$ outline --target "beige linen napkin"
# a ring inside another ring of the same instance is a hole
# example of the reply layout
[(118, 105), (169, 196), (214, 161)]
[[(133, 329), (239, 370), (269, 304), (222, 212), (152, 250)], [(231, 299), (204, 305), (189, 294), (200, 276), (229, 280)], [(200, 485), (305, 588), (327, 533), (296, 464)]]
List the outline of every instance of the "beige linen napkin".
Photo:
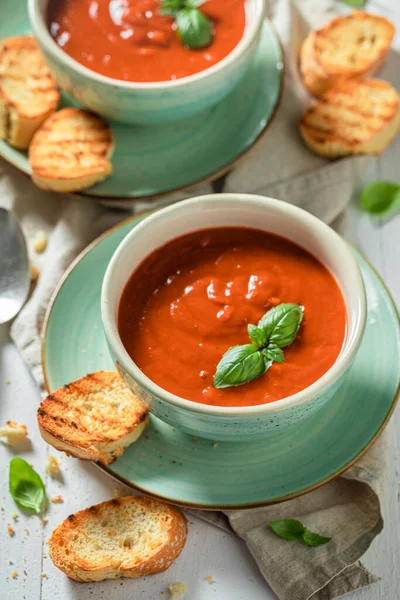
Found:
[[(281, 600), (330, 600), (377, 580), (358, 561), (382, 527), (380, 500), (384, 486), (382, 479), (385, 469), (384, 439), (381, 439), (359, 462), (337, 481), (302, 497), (273, 507), (223, 513), (195, 511), (197, 515), (238, 534), (244, 539), (266, 580)], [(310, 153), (303, 145), (297, 133), (296, 124), (303, 108), (309, 100), (298, 78), (296, 66), (299, 44), (310, 26), (314, 28), (333, 16), (336, 5), (330, 0), (297, 0), (297, 4), (284, 0), (274, 0), (270, 5), (270, 16), (279, 34), (285, 50), (285, 79), (283, 96), (279, 110), (267, 133), (235, 171), (225, 178), (225, 190), (233, 192), (249, 192), (273, 196), (303, 207), (335, 227), (345, 235), (343, 213), (353, 190), (358, 169), (366, 164), (366, 159), (358, 158), (328, 163)], [(103, 231), (129, 215), (125, 212), (111, 210), (90, 201), (82, 201), (37, 190), (26, 177), (2, 163), (0, 167), (0, 205), (12, 208), (21, 219), (28, 238), (32, 239), (39, 228), (49, 233), (49, 245), (44, 255), (33, 257), (40, 269), (40, 277), (29, 301), (13, 324), (11, 334), (44, 394), (45, 390), (40, 359), (40, 332), (46, 307), (57, 282), (70, 263), (85, 246)], [(333, 541), (326, 546), (309, 549), (297, 543), (290, 543), (275, 536), (266, 525), (269, 520), (284, 517), (299, 518), (311, 529), (333, 537)], [(191, 191), (190, 196), (212, 192), (210, 184)], [(183, 199), (183, 194), (165, 199), (164, 203)], [(151, 207), (142, 203), (135, 210)]]

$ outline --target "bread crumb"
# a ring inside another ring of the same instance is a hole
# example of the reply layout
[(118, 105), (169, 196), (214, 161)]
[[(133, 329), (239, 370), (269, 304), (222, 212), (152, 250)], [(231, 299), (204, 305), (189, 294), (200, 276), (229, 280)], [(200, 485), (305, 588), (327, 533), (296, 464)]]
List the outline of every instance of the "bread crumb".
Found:
[(42, 578), (44, 578), (48, 579), (48, 577), (46, 573), (42, 572), (41, 575)]
[(40, 274), (40, 272), (37, 266), (32, 262), (30, 262), (30, 279), (32, 282), (36, 282)]
[(14, 521), (18, 521), (19, 517), (18, 513), (14, 511), (12, 514), (12, 517)]
[(217, 448), (219, 444), (218, 443), (214, 443), (212, 444), (213, 448)]
[(9, 536), (12, 537), (15, 535), (15, 531), (12, 526), (8, 523), (7, 526), (7, 531)]
[(38, 231), (36, 234), (33, 245), (33, 247), (36, 253), (40, 253), (44, 252), (47, 246), (48, 238), (47, 239), (47, 234), (43, 231)]
[(46, 465), (46, 471), (51, 477), (56, 478), (60, 476), (60, 470), (59, 466), (60, 464), (59, 460), (53, 455), (48, 455)]
[(9, 565), (13, 565), (13, 561), (11, 560), (9, 560)]
[(0, 437), (5, 437), (7, 440), (7, 444), (11, 447), (16, 447), (27, 441), (28, 434), (27, 427), (23, 424), (19, 424), (13, 421), (7, 421), (5, 426), (0, 427)]
[(11, 381), (10, 380), (6, 380), (6, 384), (9, 385), (11, 384)]
[(212, 575), (210, 575), (206, 577), (205, 580), (206, 581), (209, 583), (213, 583), (214, 581)]
[(29, 534), (29, 530), (25, 528), (24, 530), (27, 536), (31, 535)]
[(54, 503), (63, 503), (64, 501), (62, 496), (60, 495), (59, 495), (51, 498), (51, 502)]
[(25, 576), (27, 576), (27, 572), (24, 568), (23, 572)]
[(13, 579), (16, 579), (18, 576), (18, 572), (15, 570), (13, 570), (11, 574)]
[(183, 596), (187, 594), (187, 587), (184, 583), (180, 582), (177, 582), (177, 583), (169, 585), (170, 596), (170, 600), (177, 600)]
[(44, 526), (48, 523), (48, 519), (47, 518), (43, 518), (42, 521), (42, 525)]

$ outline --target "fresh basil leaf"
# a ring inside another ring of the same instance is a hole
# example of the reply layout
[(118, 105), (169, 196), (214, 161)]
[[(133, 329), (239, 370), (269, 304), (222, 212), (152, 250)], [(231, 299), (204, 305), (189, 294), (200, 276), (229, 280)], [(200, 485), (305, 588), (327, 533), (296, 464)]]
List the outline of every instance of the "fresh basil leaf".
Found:
[(204, 3), (207, 0), (186, 0), (185, 2), (185, 6), (193, 8), (196, 8)]
[(179, 10), (183, 8), (185, 4), (184, 0), (162, 0), (160, 6), (159, 12), (163, 15), (168, 16), (176, 16)]
[(266, 361), (264, 357), (254, 344), (248, 344), (247, 345), (235, 346), (228, 349), (217, 366), (216, 372), (214, 376), (214, 386), (217, 388), (223, 388), (240, 385), (244, 383), (249, 382), (259, 377), (269, 368), (272, 363), (271, 361)]
[(45, 497), (45, 488), (41, 478), (26, 461), (19, 457), (15, 457), (10, 461), (9, 482), (10, 493), (15, 501), (20, 507), (32, 510), (40, 514)]
[(259, 348), (263, 347), (266, 343), (266, 339), (265, 332), (261, 329), (255, 325), (249, 324), (248, 327), (248, 332), (251, 342), (258, 348)]
[(302, 537), (303, 542), (307, 545), (312, 546), (318, 546), (326, 544), (330, 542), (332, 538), (320, 536), (319, 534), (315, 533), (312, 532), (306, 529), (305, 530)]
[(383, 181), (377, 181), (365, 187), (361, 194), (360, 201), (361, 206), (366, 212), (377, 215), (387, 214), (400, 207), (400, 185), (395, 183)]
[(265, 357), (269, 360), (280, 363), (285, 361), (284, 355), (282, 350), (275, 344), (271, 344), (267, 346), (269, 347), (263, 349), (262, 352)]
[(283, 520), (277, 520), (269, 522), (270, 528), (279, 536), (287, 540), (291, 540), (302, 539), (304, 532), (306, 531), (304, 525), (300, 521), (293, 519), (285, 519)]
[(279, 304), (266, 313), (261, 319), (257, 325), (265, 331), (267, 342), (276, 344), (279, 348), (283, 348), (291, 344), (295, 339), (303, 317), (303, 311), (302, 307), (296, 304)]
[(303, 317), (303, 308), (296, 304), (281, 304), (268, 311), (260, 320), (258, 326), (248, 324), (248, 334), (253, 344), (231, 347), (224, 355), (218, 365), (214, 378), (214, 387), (221, 388), (239, 385), (253, 380), (265, 373), (273, 361), (282, 363), (285, 359), (281, 349), (292, 343), (296, 336)]
[(324, 537), (312, 532), (305, 528), (303, 524), (299, 521), (294, 519), (286, 519), (282, 520), (278, 520), (269, 522), (269, 525), (274, 532), (279, 536), (287, 540), (298, 540), (309, 546), (317, 546), (329, 543), (332, 538)]
[(177, 13), (176, 20), (177, 28), (184, 44), (190, 48), (202, 48), (208, 46), (212, 40), (212, 25), (207, 16), (196, 8), (183, 8)]

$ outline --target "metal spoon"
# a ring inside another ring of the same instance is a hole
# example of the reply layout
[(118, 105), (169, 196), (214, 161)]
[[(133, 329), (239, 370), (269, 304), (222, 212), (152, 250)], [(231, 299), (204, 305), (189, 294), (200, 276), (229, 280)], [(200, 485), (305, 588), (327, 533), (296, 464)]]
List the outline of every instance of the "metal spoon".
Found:
[(12, 319), (19, 312), (26, 300), (30, 286), (30, 270), (27, 247), (21, 227), (15, 216), (8, 210), (0, 208), (0, 323), (4, 323)]

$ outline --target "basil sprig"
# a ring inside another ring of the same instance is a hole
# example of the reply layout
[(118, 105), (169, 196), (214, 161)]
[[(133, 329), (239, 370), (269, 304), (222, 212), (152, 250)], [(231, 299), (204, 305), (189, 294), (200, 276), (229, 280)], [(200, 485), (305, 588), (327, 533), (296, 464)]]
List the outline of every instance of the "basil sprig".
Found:
[(26, 461), (19, 457), (15, 457), (10, 461), (9, 482), (10, 492), (13, 498), (18, 505), (23, 508), (32, 510), (39, 514), (46, 496), (43, 482), (40, 477)]
[(170, 16), (175, 18), (178, 32), (184, 44), (190, 48), (202, 48), (208, 46), (212, 40), (212, 32), (213, 28), (212, 23), (208, 17), (197, 8), (206, 0), (161, 0), (160, 13), (164, 15)]
[(289, 541), (298, 540), (309, 546), (318, 546), (326, 544), (330, 542), (332, 538), (321, 536), (308, 530), (300, 521), (293, 519), (286, 519), (282, 520), (277, 520), (269, 522), (269, 527), (279, 536)]
[(252, 381), (265, 373), (273, 362), (284, 362), (284, 355), (281, 349), (293, 343), (299, 329), (303, 316), (303, 308), (296, 304), (279, 304), (266, 313), (260, 320), (257, 326), (252, 324), (248, 325), (248, 333), (252, 344), (234, 346), (228, 349), (218, 364), (214, 378), (214, 387), (223, 388), (240, 385)]

